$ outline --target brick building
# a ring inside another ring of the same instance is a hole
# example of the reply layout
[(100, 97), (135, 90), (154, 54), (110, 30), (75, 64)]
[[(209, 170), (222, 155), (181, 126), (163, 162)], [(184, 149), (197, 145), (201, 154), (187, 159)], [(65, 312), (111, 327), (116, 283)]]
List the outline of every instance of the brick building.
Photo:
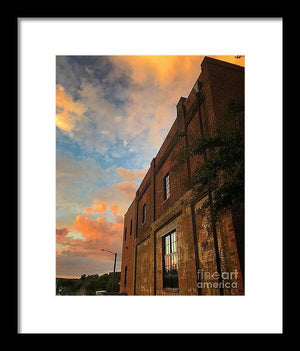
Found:
[[(177, 133), (187, 131), (188, 135), (196, 134), (201, 135), (209, 134), (218, 118), (222, 118), (233, 100), (244, 100), (244, 67), (205, 57), (201, 65), (201, 73), (188, 97), (179, 99), (177, 106), (177, 116), (168, 134), (137, 191), (136, 196), (125, 215), (120, 290), (131, 295), (244, 295), (243, 275), (244, 265), (244, 238), (243, 211), (237, 216), (231, 214), (222, 217), (217, 224), (214, 235), (205, 226), (207, 219), (199, 209), (208, 195), (204, 194), (191, 202), (191, 191), (187, 191), (184, 182), (202, 161), (200, 155), (189, 159), (178, 172), (173, 171), (171, 154), (179, 146), (174, 141)], [(188, 143), (187, 137), (184, 143)]]

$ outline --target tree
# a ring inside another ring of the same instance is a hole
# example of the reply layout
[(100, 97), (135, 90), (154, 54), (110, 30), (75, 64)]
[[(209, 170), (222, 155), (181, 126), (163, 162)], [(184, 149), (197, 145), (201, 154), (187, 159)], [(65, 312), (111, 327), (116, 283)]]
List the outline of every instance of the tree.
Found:
[(84, 283), (82, 280), (77, 280), (74, 284), (73, 289), (74, 293), (77, 293), (80, 289)]
[(218, 121), (215, 128), (209, 136), (189, 135), (186, 133), (181, 133), (178, 137), (183, 137), (188, 136), (190, 141), (188, 147), (181, 147), (177, 153), (173, 154), (173, 158), (176, 162), (176, 168), (186, 162), (189, 157), (193, 157), (199, 155), (203, 156), (204, 162), (200, 164), (190, 178), (185, 181), (186, 187), (193, 190), (195, 198), (206, 191), (211, 194), (203, 205), (203, 209), (210, 207), (212, 217), (216, 220), (220, 214), (232, 210), (244, 204), (244, 105), (232, 101), (224, 118)]
[[(113, 278), (113, 273), (109, 273), (108, 281), (107, 282), (106, 287), (106, 291), (109, 292), (119, 292), (120, 286), (120, 281), (121, 273), (119, 272), (115, 272), (115, 276)], [(112, 288), (113, 286), (113, 290)]]
[[(181, 167), (190, 157), (192, 158), (198, 155), (202, 156), (203, 160), (199, 165), (192, 175), (190, 179), (186, 179), (185, 184), (188, 189), (192, 190), (193, 198), (196, 199), (202, 194), (207, 193), (207, 197), (199, 211), (208, 218), (208, 230), (213, 232), (216, 255), (220, 255), (219, 254), (216, 230), (216, 225), (220, 217), (227, 213), (231, 212), (235, 231), (238, 251), (242, 273), (244, 276), (244, 104), (233, 101), (228, 107), (228, 111), (223, 118), (217, 121), (215, 129), (208, 135), (203, 136), (195, 135), (189, 135), (185, 132), (179, 134), (179, 138), (186, 137), (189, 141), (188, 146), (180, 146), (178, 150), (172, 156), (175, 161), (175, 170)], [(220, 265), (218, 269), (220, 272)]]
[(107, 280), (108, 282), (108, 274), (104, 274), (100, 276), (97, 279), (95, 287), (96, 287), (96, 290), (106, 290)]
[(97, 278), (88, 276), (88, 278), (85, 283), (84, 286), (84, 287), (86, 290), (86, 294), (89, 295), (94, 295), (96, 294), (97, 286)]

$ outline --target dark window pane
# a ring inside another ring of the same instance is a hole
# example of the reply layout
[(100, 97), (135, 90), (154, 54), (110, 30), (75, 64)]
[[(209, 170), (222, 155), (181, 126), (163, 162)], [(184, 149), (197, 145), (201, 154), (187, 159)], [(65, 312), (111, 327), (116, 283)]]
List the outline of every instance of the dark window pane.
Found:
[(126, 286), (127, 280), (127, 266), (125, 266), (125, 270), (124, 279), (124, 286)]
[(178, 288), (178, 275), (177, 274), (175, 275), (174, 276), (172, 283), (173, 286), (171, 287), (176, 288)]

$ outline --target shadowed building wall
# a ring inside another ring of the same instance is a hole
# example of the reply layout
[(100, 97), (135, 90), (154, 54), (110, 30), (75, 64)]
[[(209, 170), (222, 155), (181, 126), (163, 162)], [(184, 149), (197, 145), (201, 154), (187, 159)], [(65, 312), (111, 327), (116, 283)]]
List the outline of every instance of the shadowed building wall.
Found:
[[(192, 157), (178, 170), (173, 169), (175, 162), (171, 157), (181, 146), (187, 146), (191, 135), (208, 135), (216, 125), (216, 121), (225, 115), (231, 102), (244, 100), (244, 67), (205, 57), (201, 65), (201, 73), (188, 97), (179, 99), (177, 106), (177, 116), (168, 134), (137, 191), (136, 196), (125, 215), (124, 226), (120, 291), (132, 295), (220, 295), (244, 295), (243, 275), (244, 263), (244, 240), (243, 209), (239, 209), (232, 214), (224, 215), (218, 222), (216, 228), (217, 245), (207, 223), (208, 219), (200, 209), (207, 196), (204, 192), (196, 201), (192, 200), (191, 191), (187, 191), (184, 182), (204, 160), (201, 156)], [(230, 283), (221, 288), (215, 285), (218, 272), (225, 276), (223, 282)], [(176, 139), (177, 133), (186, 131), (189, 137)]]

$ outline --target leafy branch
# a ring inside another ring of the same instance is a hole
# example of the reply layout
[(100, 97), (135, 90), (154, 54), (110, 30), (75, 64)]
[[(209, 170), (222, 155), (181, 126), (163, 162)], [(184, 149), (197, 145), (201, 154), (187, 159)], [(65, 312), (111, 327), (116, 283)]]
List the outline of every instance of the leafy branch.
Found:
[(212, 216), (216, 218), (220, 214), (233, 209), (239, 206), (243, 206), (244, 198), (244, 105), (233, 101), (228, 107), (228, 111), (222, 120), (217, 121), (215, 128), (210, 135), (202, 136), (191, 134), (186, 132), (178, 134), (178, 138), (187, 138), (188, 142), (187, 147), (182, 144), (180, 148), (172, 156), (173, 161), (175, 161), (175, 169), (180, 168), (189, 158), (193, 158), (197, 155), (201, 156), (203, 161), (192, 174), (190, 179), (186, 179), (185, 184), (188, 190), (192, 188), (195, 198), (208, 191), (212, 196), (202, 205), (203, 209), (210, 207)]

